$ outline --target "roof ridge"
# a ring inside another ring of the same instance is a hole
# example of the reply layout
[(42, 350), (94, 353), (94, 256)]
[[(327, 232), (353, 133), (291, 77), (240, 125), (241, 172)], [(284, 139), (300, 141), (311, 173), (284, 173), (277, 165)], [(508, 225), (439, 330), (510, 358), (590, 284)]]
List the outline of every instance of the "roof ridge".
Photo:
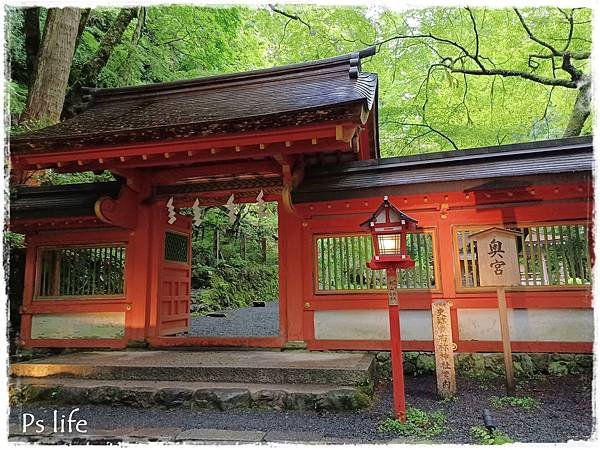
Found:
[[(121, 92), (115, 95), (103, 95), (95, 96), (91, 99), (89, 107), (99, 104), (115, 101), (139, 100), (141, 98), (147, 98), (165, 95), (184, 95), (190, 91), (200, 91), (209, 89), (230, 88), (242, 87), (258, 83), (283, 82), (293, 82), (298, 77), (291, 76), (287, 73), (282, 73), (267, 79), (259, 77), (254, 77), (247, 79), (232, 79), (214, 83), (212, 82), (206, 82), (165, 89), (148, 90), (140, 92), (134, 91)], [(341, 70), (325, 70), (302, 74), (304, 78), (317, 77), (330, 77), (337, 73), (341, 72)], [(153, 85), (144, 85), (148, 87)], [(344, 68), (344, 72), (348, 70)]]
[[(340, 169), (345, 166), (345, 173), (354, 173), (371, 170), (393, 170), (399, 167), (405, 168), (441, 164), (451, 164), (457, 162), (462, 162), (485, 159), (500, 158), (510, 156), (525, 156), (538, 153), (555, 152), (569, 150), (576, 150), (593, 145), (593, 134), (575, 137), (536, 141), (521, 142), (496, 146), (476, 147), (475, 148), (436, 152), (414, 155), (400, 156), (373, 160), (346, 162), (341, 165), (335, 164), (336, 169)], [(331, 167), (323, 166), (312, 170), (311, 176), (321, 176), (331, 171)]]
[(276, 77), (286, 74), (300, 74), (307, 69), (313, 68), (318, 69), (342, 65), (352, 67), (356, 65), (355, 60), (360, 61), (360, 58), (373, 55), (376, 51), (374, 46), (356, 52), (323, 59), (253, 70), (241, 72), (213, 75), (191, 79), (157, 83), (152, 83), (136, 86), (130, 86), (111, 88), (97, 88), (83, 87), (83, 91), (91, 96), (90, 100), (105, 97), (118, 96), (145, 92), (154, 93), (166, 90), (176, 90), (203, 86), (221, 82), (225, 84), (230, 82), (241, 81), (251, 82), (257, 78), (264, 80), (265, 75)]

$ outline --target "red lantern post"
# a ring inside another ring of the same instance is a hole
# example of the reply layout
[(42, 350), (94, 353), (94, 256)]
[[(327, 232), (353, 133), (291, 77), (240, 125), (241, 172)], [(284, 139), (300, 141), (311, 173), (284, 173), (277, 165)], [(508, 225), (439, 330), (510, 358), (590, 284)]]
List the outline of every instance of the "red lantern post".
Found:
[(370, 219), (361, 224), (362, 228), (371, 233), (373, 242), (374, 257), (367, 265), (370, 269), (378, 270), (385, 269), (387, 276), (388, 300), (392, 369), (394, 405), (394, 413), (401, 422), (405, 422), (406, 418), (402, 348), (401, 344), (400, 323), (397, 289), (397, 270), (412, 268), (416, 263), (406, 253), (406, 233), (417, 229), (417, 221), (406, 215), (389, 202), (387, 195), (383, 202), (375, 212)]

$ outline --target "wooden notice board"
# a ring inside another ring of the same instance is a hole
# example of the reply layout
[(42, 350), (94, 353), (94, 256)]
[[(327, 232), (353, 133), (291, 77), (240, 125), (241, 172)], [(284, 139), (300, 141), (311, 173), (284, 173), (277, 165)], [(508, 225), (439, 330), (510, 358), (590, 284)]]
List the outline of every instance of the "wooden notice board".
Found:
[(480, 281), (480, 286), (514, 286), (519, 285), (521, 280), (517, 250), (517, 238), (521, 233), (501, 228), (493, 227), (471, 235), (471, 239), (477, 240), (477, 257)]
[(499, 316), (505, 366), (506, 370), (506, 385), (508, 395), (513, 395), (515, 390), (514, 374), (507, 307), (505, 295), (505, 287), (519, 285), (521, 280), (517, 248), (517, 238), (521, 234), (511, 230), (493, 227), (474, 234), (470, 237), (477, 241), (477, 258), (480, 280), (480, 286), (495, 286), (497, 292)]

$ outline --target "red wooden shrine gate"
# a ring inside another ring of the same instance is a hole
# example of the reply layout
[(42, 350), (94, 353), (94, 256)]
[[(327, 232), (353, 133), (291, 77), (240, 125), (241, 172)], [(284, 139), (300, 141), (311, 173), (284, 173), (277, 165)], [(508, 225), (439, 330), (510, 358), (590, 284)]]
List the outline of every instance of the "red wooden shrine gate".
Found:
[[(142, 341), (154, 346), (223, 346), (274, 347), (307, 345), (310, 350), (382, 350), (388, 348), (385, 294), (375, 283), (345, 276), (345, 284), (325, 271), (329, 258), (353, 268), (335, 242), (360, 242), (359, 225), (385, 194), (417, 220), (428, 236), (419, 242), (428, 250), (423, 280), (403, 293), (403, 317), (412, 316), (403, 327), (404, 350), (432, 350), (431, 300), (452, 300), (453, 338), (459, 352), (501, 350), (500, 342), (487, 325), (497, 303), (485, 287), (477, 285), (474, 267), (476, 252), (466, 247), (469, 232), (492, 226), (511, 226), (535, 230), (528, 239), (523, 235), (524, 285), (510, 292), (509, 305), (525, 324), (514, 351), (591, 352), (593, 341), (593, 315), (590, 281), (583, 284), (584, 276), (565, 276), (568, 260), (561, 263), (557, 282), (549, 283), (541, 247), (556, 248), (557, 239), (546, 231), (568, 225), (568, 234), (589, 231), (593, 213), (592, 138), (586, 137), (379, 160), (377, 116), (377, 75), (361, 71), (360, 59), (376, 53), (372, 47), (353, 54), (272, 69), (128, 88), (91, 90), (80, 114), (59, 124), (11, 139), (11, 170), (32, 171), (51, 168), (60, 172), (111, 171), (121, 182), (19, 189), (11, 199), (11, 230), (29, 235), (20, 341), (28, 347), (122, 347)], [(190, 222), (182, 215), (170, 226), (164, 202), (174, 196), (177, 209), (190, 207), (198, 198), (202, 206), (224, 205), (233, 192), (236, 203), (253, 202), (262, 190), (266, 200), (279, 202), (280, 335), (276, 337), (212, 337), (176, 336), (189, 330), (190, 278)], [(64, 248), (107, 247), (127, 248), (122, 271), (124, 290), (44, 297), (35, 291), (37, 268), (44, 265), (35, 248), (45, 246)], [(62, 329), (67, 320), (73, 331)], [(531, 271), (530, 259), (539, 270)]]

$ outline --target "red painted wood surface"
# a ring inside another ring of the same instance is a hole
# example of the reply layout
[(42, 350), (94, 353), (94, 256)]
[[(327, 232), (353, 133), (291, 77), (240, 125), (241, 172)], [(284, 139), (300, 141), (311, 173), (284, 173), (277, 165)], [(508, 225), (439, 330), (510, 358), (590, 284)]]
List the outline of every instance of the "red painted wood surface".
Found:
[[(136, 228), (130, 231), (96, 227), (87, 229), (40, 232), (29, 235), (25, 273), (26, 279), (23, 304), (22, 339), (28, 346), (89, 347), (124, 347), (130, 340), (146, 340), (155, 346), (218, 346), (279, 347), (288, 341), (305, 341), (311, 350), (388, 350), (390, 342), (371, 340), (320, 340), (315, 338), (314, 317), (316, 312), (334, 310), (367, 310), (387, 308), (386, 292), (316, 293), (314, 280), (315, 260), (314, 235), (360, 233), (359, 225), (382, 200), (378, 196), (358, 199), (294, 205), (294, 213), (286, 211), (280, 202), (279, 213), (280, 336), (264, 338), (213, 337), (207, 338), (163, 335), (185, 328), (184, 310), (189, 307), (189, 291), (180, 288), (184, 284), (189, 287), (189, 267), (176, 273), (173, 278), (163, 260), (163, 244), (167, 217), (164, 200), (138, 206)], [(580, 221), (589, 225), (592, 217), (592, 187), (587, 182), (535, 185), (515, 192), (497, 190), (476, 198), (471, 194), (459, 191), (389, 196), (391, 200), (435, 234), (434, 249), (437, 258), (438, 286), (432, 291), (400, 291), (400, 310), (430, 310), (431, 302), (439, 299), (452, 300), (451, 310), (453, 337), (459, 352), (501, 351), (501, 343), (493, 341), (463, 341), (458, 334), (457, 312), (459, 308), (496, 308), (496, 298), (492, 289), (465, 289), (457, 284), (454, 243), (454, 234), (457, 228), (474, 225), (487, 226), (512, 224), (523, 225), (539, 223)], [(123, 242), (127, 244), (126, 293), (122, 299), (105, 299), (34, 301), (35, 258), (37, 246), (97, 243), (102, 242)], [(114, 311), (126, 311), (126, 334), (123, 340), (42, 341), (29, 339), (32, 313)], [(506, 295), (508, 308), (554, 309), (558, 310), (567, 308), (592, 310), (591, 287), (578, 287), (531, 287), (508, 290)], [(512, 342), (514, 352), (563, 352), (584, 353), (593, 351), (591, 342)], [(433, 351), (433, 344), (429, 341), (403, 341), (403, 351)], [(164, 284), (177, 280), (179, 287), (165, 296)], [(170, 329), (166, 324), (170, 314), (179, 324)], [(186, 220), (179, 215), (175, 227), (183, 225)]]
[[(458, 285), (456, 271), (461, 269), (455, 264), (454, 233), (461, 226), (479, 225), (483, 228), (493, 225), (513, 224), (524, 225), (537, 223), (580, 221), (590, 226), (592, 206), (592, 186), (587, 181), (580, 183), (533, 186), (518, 192), (492, 191), (489, 197), (483, 194), (484, 206), (471, 194), (460, 192), (441, 192), (423, 195), (390, 196), (390, 200), (419, 221), (419, 226), (433, 230), (439, 284), (435, 290), (400, 290), (400, 310), (429, 310), (431, 302), (440, 299), (452, 300), (451, 316), (454, 342), (458, 345), (458, 352), (502, 351), (501, 343), (489, 341), (461, 341), (458, 331), (457, 308), (497, 308), (497, 300), (493, 288), (465, 289)], [(304, 204), (295, 206), (302, 217), (304, 260), (316, 261), (313, 239), (314, 235), (340, 235), (357, 233), (361, 223), (382, 200), (377, 197)], [(314, 320), (314, 311), (386, 309), (386, 291), (374, 292), (316, 292), (314, 277), (315, 267), (305, 267), (302, 273), (305, 295), (301, 298), (288, 298), (288, 303), (296, 301), (305, 305), (304, 320)], [(592, 295), (590, 286), (573, 287), (527, 287), (508, 290), (506, 295), (509, 308), (553, 309), (592, 309)], [(389, 350), (389, 341), (339, 340), (319, 340), (314, 337), (314, 327), (305, 327), (304, 339), (312, 350)], [(514, 352), (592, 352), (592, 342), (513, 342)], [(432, 341), (403, 341), (404, 350), (432, 351)]]
[(400, 325), (400, 320), (398, 304), (399, 300), (397, 290), (397, 272), (396, 268), (387, 268), (388, 297), (388, 304), (390, 337), (392, 374), (393, 404), (394, 414), (401, 422), (406, 422), (406, 412), (404, 380), (402, 344)]
[[(133, 318), (128, 297), (129, 288), (127, 284), (128, 273), (131, 273), (129, 249), (129, 232), (123, 230), (109, 229), (74, 230), (59, 232), (53, 231), (26, 236), (27, 251), (26, 255), (25, 280), (23, 296), (21, 330), (21, 343), (27, 347), (75, 347), (98, 348), (125, 348), (129, 339), (129, 329), (126, 324)], [(59, 247), (71, 245), (83, 245), (92, 243), (97, 244), (120, 243), (125, 244), (127, 248), (125, 275), (125, 296), (89, 298), (81, 299), (67, 297), (49, 300), (35, 299), (35, 283), (38, 266), (37, 256), (41, 247)], [(124, 339), (31, 339), (32, 314), (70, 313), (112, 312), (126, 311), (126, 323)]]
[[(76, 171), (113, 167), (128, 168), (159, 167), (168, 164), (188, 164), (213, 161), (222, 161), (264, 156), (276, 152), (284, 152), (290, 154), (343, 150), (348, 148), (348, 144), (342, 141), (336, 141), (336, 126), (353, 127), (357, 125), (349, 122), (299, 127), (288, 127), (265, 131), (231, 134), (216, 137), (180, 139), (173, 141), (154, 142), (145, 144), (120, 145), (91, 148), (81, 151), (72, 151), (21, 155), (15, 154), (10, 157), (14, 169), (24, 169), (28, 168), (65, 166), (71, 164), (77, 167)], [(312, 145), (312, 139), (327, 141), (329, 148), (319, 145)], [(285, 146), (285, 142), (293, 142), (307, 141), (302, 145), (293, 145), (289, 148)], [(264, 145), (266, 149), (260, 149), (258, 145)], [(236, 151), (235, 147), (239, 147), (241, 151)], [(210, 149), (215, 149), (214, 154)]]
[[(178, 215), (175, 223), (166, 226), (163, 235), (163, 242), (162, 246), (163, 252), (159, 277), (160, 283), (160, 288), (158, 300), (158, 336), (166, 336), (188, 332), (190, 322), (191, 282), (191, 218)], [(168, 232), (184, 235), (187, 239), (187, 262), (166, 261), (164, 257), (165, 233)]]

